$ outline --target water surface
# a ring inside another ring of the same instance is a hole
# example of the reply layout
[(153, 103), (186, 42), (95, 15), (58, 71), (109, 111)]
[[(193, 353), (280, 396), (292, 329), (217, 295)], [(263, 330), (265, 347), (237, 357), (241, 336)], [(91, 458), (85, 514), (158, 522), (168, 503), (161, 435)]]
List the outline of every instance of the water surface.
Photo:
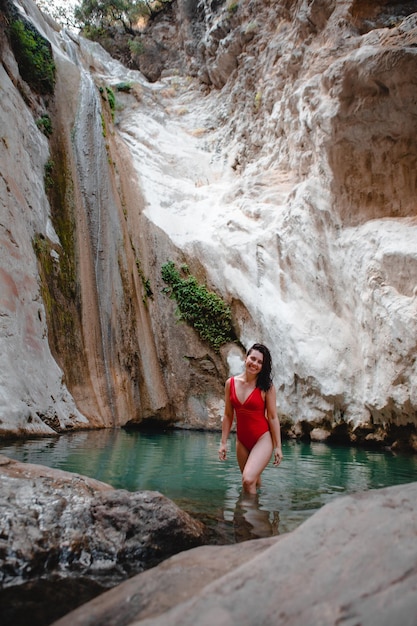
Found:
[(217, 454), (221, 434), (178, 430), (158, 433), (118, 430), (102, 430), (75, 433), (45, 438), (28, 439), (0, 445), (0, 452), (17, 460), (79, 473), (131, 491), (142, 490), (156, 490), (170, 498), (182, 508), (209, 524), (229, 542), (240, 541), (248, 538), (278, 534), (292, 530), (326, 503), (343, 494), (411, 482), (417, 480), (417, 458), (383, 451), (366, 450), (348, 447), (334, 447), (320, 443), (283, 442), (284, 458), (280, 467), (268, 466), (263, 475), (263, 484), (257, 498), (242, 498), (240, 474), (235, 457), (234, 437), (230, 437), (230, 448), (227, 462), (219, 462)]

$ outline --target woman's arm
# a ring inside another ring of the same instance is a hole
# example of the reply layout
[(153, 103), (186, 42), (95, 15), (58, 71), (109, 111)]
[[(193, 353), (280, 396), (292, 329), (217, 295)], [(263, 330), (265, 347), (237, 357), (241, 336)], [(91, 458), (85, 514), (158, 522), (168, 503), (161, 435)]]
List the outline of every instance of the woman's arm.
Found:
[(266, 415), (269, 422), (271, 435), (274, 449), (274, 465), (279, 465), (283, 457), (282, 452), (281, 435), (280, 424), (277, 412), (276, 401), (276, 391), (273, 384), (270, 389), (266, 393)]
[(225, 386), (225, 406), (224, 415), (222, 421), (222, 434), (221, 443), (219, 449), (219, 460), (226, 460), (227, 452), (227, 441), (230, 431), (232, 427), (234, 415), (234, 411), (230, 399), (230, 379), (227, 379)]

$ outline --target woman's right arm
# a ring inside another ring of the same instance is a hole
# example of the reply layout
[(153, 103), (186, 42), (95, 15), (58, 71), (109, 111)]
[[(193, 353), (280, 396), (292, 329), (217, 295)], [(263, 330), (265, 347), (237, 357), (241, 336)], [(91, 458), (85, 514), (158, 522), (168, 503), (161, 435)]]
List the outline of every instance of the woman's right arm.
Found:
[(227, 454), (227, 440), (233, 423), (234, 413), (230, 398), (230, 378), (226, 381), (225, 388), (225, 406), (224, 415), (222, 421), (222, 434), (221, 443), (219, 449), (219, 460), (226, 460)]

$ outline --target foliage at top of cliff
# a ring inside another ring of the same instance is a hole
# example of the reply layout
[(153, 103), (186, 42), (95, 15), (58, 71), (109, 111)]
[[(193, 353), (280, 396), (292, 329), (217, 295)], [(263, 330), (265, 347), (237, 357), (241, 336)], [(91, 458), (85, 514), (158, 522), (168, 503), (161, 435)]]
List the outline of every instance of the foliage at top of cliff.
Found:
[(62, 3), (61, 0), (35, 0), (36, 3), (41, 10), (43, 12), (51, 16), (53, 20), (62, 26), (71, 29), (78, 30), (78, 25), (75, 20), (74, 15), (74, 5), (70, 2)]
[(134, 34), (138, 31), (137, 24), (144, 18), (150, 18), (162, 11), (166, 5), (171, 4), (173, 0), (82, 0), (80, 6), (75, 8), (74, 15), (84, 34), (88, 35), (90, 33), (98, 31), (105, 31), (115, 26), (121, 26), (126, 33)]

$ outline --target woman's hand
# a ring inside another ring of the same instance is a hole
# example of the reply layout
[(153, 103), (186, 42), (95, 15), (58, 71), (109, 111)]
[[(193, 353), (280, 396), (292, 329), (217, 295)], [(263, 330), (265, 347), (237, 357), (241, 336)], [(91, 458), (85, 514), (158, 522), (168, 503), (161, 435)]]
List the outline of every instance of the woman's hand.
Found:
[(226, 460), (227, 456), (227, 444), (225, 444), (221, 443), (219, 449), (218, 456), (219, 454), (219, 460), (223, 461)]
[(281, 446), (280, 448), (279, 446), (274, 448), (274, 459), (273, 464), (274, 466), (278, 466), (281, 462), (283, 457)]

